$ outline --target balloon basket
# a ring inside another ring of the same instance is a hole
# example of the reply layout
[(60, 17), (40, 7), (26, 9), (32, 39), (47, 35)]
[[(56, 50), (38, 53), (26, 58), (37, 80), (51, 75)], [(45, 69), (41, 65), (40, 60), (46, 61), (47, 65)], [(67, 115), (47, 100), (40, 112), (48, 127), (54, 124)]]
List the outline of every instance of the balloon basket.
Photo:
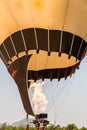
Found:
[(49, 123), (49, 121), (47, 119), (47, 113), (40, 113), (42, 114), (37, 114), (35, 118), (35, 120), (33, 120), (33, 124), (34, 123), (37, 130), (44, 130), (45, 128)]

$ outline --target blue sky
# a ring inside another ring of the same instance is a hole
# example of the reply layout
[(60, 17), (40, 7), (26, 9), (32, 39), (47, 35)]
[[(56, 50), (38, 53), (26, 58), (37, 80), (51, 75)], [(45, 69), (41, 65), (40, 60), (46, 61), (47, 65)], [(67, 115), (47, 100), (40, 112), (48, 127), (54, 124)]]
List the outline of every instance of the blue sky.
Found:
[[(66, 125), (70, 123), (74, 123), (78, 126), (80, 127), (82, 126), (86, 126), (87, 128), (87, 57), (83, 59), (81, 64), (80, 65), (80, 69), (76, 71), (76, 72), (72, 77), (67, 79), (68, 80), (66, 86), (69, 86), (64, 90), (67, 91), (65, 98), (59, 110), (59, 107), (58, 109), (58, 113), (57, 120), (60, 125)], [(17, 88), (16, 84), (15, 84), (7, 71), (7, 70), (2, 61), (0, 61), (0, 123), (6, 122), (11, 123), (23, 119), (21, 118), (25, 118), (26, 114), (23, 108), (23, 106), (21, 100), (20, 95)], [(49, 85), (49, 83), (46, 84)], [(57, 109), (57, 108), (58, 107), (54, 108)]]

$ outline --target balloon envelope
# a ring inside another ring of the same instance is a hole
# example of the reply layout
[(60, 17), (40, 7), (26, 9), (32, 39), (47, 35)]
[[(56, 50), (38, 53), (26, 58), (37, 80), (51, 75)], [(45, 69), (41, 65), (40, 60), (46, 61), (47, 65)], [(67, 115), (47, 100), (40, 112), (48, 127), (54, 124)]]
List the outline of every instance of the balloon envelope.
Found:
[(48, 1), (44, 0), (21, 0), (23, 1), (18, 0), (12, 1), (14, 0), (1, 0), (0, 3), (0, 56), (2, 59), (11, 75), (14, 79), (18, 86), (23, 103), (25, 109), (28, 114), (34, 115), (29, 99), (27, 89), (28, 91), (28, 80), (32, 79), (36, 81), (36, 80), (40, 79), (44, 80), (45, 78), (48, 79), (53, 80), (51, 79), (56, 79), (61, 80), (59, 79), (64, 78), (66, 79), (67, 77), (72, 75), (78, 67), (80, 63), (84, 57), (87, 50), (87, 1), (85, 0), (49, 0)]

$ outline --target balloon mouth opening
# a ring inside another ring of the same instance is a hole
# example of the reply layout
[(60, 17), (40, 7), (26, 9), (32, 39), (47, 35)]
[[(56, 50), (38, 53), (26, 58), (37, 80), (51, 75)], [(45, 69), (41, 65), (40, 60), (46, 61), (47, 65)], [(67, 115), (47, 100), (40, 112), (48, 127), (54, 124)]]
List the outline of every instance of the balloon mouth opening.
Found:
[(38, 55), (37, 53), (32, 54), (32, 56), (31, 56), (29, 61), (28, 64), (27, 71), (28, 69), (28, 77), (29, 81), (31, 79), (35, 81), (40, 80), (38, 79), (42, 79), (43, 82), (45, 78), (46, 79), (50, 79), (52, 82), (52, 79), (58, 79), (60, 80), (61, 78), (65, 78), (73, 73), (75, 69), (79, 66), (80, 61), (78, 60), (76, 60), (76, 58), (72, 56), (69, 58), (71, 59), (69, 59), (67, 54), (63, 53), (59, 58), (58, 53), (59, 52), (51, 52), (50, 56), (47, 55), (47, 51), (40, 50)]

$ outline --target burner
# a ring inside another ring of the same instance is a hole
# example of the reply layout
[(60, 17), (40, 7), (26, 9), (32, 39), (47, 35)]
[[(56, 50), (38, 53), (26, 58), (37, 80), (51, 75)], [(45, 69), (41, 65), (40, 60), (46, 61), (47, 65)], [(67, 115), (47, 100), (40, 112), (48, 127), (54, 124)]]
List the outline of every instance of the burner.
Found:
[(33, 122), (35, 125), (37, 129), (38, 130), (44, 130), (44, 129), (49, 123), (49, 121), (47, 119), (47, 113), (40, 113), (42, 114), (37, 114), (35, 120)]

